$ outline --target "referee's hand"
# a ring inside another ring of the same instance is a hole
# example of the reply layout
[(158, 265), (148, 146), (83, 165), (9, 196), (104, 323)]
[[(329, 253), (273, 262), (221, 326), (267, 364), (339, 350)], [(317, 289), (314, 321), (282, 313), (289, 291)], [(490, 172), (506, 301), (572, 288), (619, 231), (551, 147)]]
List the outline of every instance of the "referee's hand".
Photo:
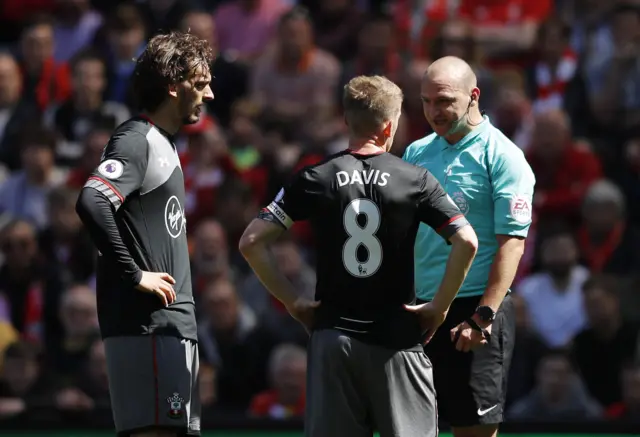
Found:
[(167, 273), (149, 272), (143, 271), (141, 279), (136, 288), (140, 291), (157, 295), (165, 306), (167, 306), (176, 300), (176, 294), (173, 288), (173, 286), (176, 282), (174, 278)]
[(419, 320), (422, 331), (425, 336), (425, 344), (429, 343), (435, 333), (445, 319), (448, 311), (443, 312), (441, 308), (438, 308), (430, 302), (421, 304), (413, 305), (404, 305), (404, 308), (408, 311), (417, 315)]
[[(468, 352), (488, 343), (483, 334), (483, 333), (473, 329), (467, 322), (462, 322), (450, 331), (451, 339), (454, 342), (456, 350), (463, 352)], [(490, 335), (491, 329), (491, 324), (485, 328)]]

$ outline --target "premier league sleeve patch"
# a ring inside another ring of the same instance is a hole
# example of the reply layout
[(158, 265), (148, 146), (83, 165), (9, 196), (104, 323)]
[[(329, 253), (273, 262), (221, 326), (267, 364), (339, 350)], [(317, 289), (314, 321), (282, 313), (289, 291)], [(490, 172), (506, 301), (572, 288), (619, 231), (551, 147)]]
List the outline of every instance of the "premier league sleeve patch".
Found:
[(123, 173), (124, 167), (121, 161), (112, 159), (108, 159), (100, 164), (98, 168), (98, 172), (103, 176), (109, 179), (118, 179)]

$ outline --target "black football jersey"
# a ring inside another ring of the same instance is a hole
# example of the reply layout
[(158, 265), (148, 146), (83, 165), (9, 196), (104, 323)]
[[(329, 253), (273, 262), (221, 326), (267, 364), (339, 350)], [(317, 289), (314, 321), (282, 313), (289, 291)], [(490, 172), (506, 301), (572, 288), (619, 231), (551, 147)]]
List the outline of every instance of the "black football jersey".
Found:
[[(106, 146), (100, 164), (85, 184), (77, 210), (100, 252), (97, 269), (97, 293), (99, 321), (103, 337), (122, 335), (159, 334), (197, 340), (194, 298), (193, 299), (186, 230), (184, 177), (177, 152), (171, 136), (145, 118), (136, 117), (119, 126)], [(140, 292), (134, 288), (142, 274), (139, 270), (168, 273), (177, 281), (174, 286), (177, 296), (176, 302), (165, 308), (157, 295)], [(106, 198), (112, 211), (86, 211), (103, 203)], [(103, 217), (113, 215), (115, 229), (109, 229), (110, 221), (102, 221), (94, 217)]]
[(321, 163), (301, 170), (266, 208), (287, 229), (296, 221), (309, 220), (315, 233), (317, 275), (316, 298), (322, 302), (317, 314), (315, 329), (334, 328), (361, 339), (397, 348), (408, 348), (420, 343), (421, 335), (416, 317), (405, 310), (403, 305), (415, 303), (414, 272), (414, 245), (419, 223), (426, 223), (447, 239), (468, 222), (435, 178), (424, 169), (411, 165), (388, 153), (364, 155), (347, 150), (329, 157)]

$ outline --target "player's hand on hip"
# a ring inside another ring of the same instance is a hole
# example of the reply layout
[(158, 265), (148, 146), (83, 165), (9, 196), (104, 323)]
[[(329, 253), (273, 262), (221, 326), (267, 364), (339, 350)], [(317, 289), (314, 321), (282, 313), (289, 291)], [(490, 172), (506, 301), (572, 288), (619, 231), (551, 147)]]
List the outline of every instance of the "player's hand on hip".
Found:
[[(452, 343), (453, 341), (457, 350), (463, 352), (468, 352), (472, 350), (485, 345), (488, 343), (482, 332), (472, 328), (467, 322), (462, 322), (450, 331)], [(491, 332), (491, 325), (485, 328), (485, 329), (489, 335)]]
[(307, 297), (300, 297), (289, 307), (287, 309), (291, 316), (302, 324), (309, 333), (312, 328), (315, 314), (315, 310), (320, 306), (321, 302), (306, 298)]
[(176, 294), (173, 286), (176, 282), (174, 278), (170, 275), (168, 273), (150, 272), (143, 271), (141, 279), (136, 288), (140, 291), (157, 295), (163, 303), (166, 306), (176, 301)]
[(404, 308), (408, 311), (417, 315), (419, 319), (421, 329), (425, 336), (425, 344), (429, 342), (446, 317), (448, 311), (442, 311), (442, 309), (435, 306), (430, 302), (426, 303), (413, 305), (404, 305)]

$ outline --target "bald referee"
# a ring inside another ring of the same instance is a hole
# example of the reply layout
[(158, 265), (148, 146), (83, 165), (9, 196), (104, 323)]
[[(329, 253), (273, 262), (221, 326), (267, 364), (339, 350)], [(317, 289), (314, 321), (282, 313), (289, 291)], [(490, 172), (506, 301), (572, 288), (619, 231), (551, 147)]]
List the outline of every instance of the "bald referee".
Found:
[[(521, 150), (496, 128), (480, 110), (480, 93), (475, 75), (467, 63), (456, 57), (444, 57), (431, 64), (424, 76), (421, 87), (424, 114), (435, 133), (410, 144), (405, 153), (404, 160), (427, 169), (435, 176), (469, 221), (478, 234), (479, 250), (465, 282), (451, 307), (447, 318), (425, 350), (432, 362), (440, 416), (452, 426), (455, 437), (490, 437), (496, 435), (503, 416), (508, 371), (513, 351), (515, 330), (514, 309), (509, 293), (524, 247), (524, 243), (531, 221), (531, 209), (535, 178)], [(418, 300), (430, 301), (442, 275), (450, 248), (428, 227), (421, 225), (415, 246), (415, 273)]]

